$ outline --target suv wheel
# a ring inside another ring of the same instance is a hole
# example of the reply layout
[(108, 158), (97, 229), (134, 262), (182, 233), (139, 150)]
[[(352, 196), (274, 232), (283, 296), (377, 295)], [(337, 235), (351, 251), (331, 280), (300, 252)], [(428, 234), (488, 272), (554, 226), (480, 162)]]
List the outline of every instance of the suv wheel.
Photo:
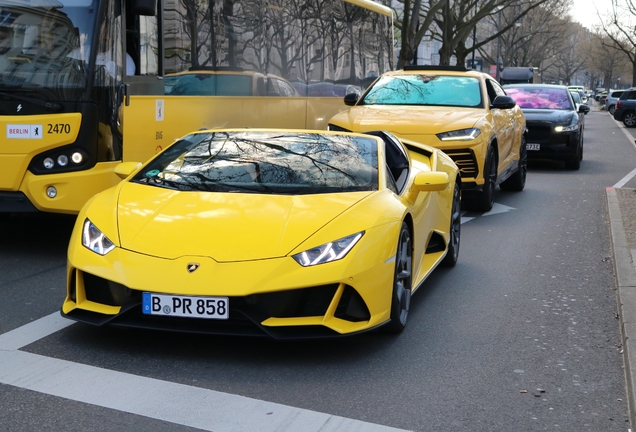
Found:
[(629, 128), (636, 127), (636, 113), (633, 111), (629, 111), (624, 114), (623, 118), (623, 122), (625, 126)]
[(495, 160), (495, 156), (493, 148), (489, 147), (484, 166), (484, 184), (481, 191), (466, 191), (464, 198), (464, 202), (468, 210), (483, 212), (487, 212), (491, 210), (494, 204), (494, 197), (496, 185), (497, 173), (497, 165)]
[(500, 189), (508, 191), (522, 191), (525, 187), (527, 171), (527, 159), (526, 140), (525, 135), (522, 136), (520, 150), (519, 154), (518, 169), (510, 177), (500, 184)]
[(610, 115), (614, 115), (615, 109), (615, 105), (611, 105), (608, 109), (608, 111)]

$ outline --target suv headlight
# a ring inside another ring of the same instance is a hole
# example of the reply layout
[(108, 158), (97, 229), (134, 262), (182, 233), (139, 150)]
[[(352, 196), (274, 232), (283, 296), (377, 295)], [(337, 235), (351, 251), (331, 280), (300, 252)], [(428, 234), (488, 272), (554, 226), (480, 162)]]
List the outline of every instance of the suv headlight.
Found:
[(312, 266), (339, 260), (345, 257), (348, 253), (365, 233), (363, 231), (322, 245), (291, 256), (297, 262), (304, 267)]
[(443, 141), (458, 140), (473, 140), (481, 134), (481, 130), (476, 128), (467, 128), (469, 129), (464, 129), (446, 132), (437, 134), (438, 138)]
[(100, 255), (105, 255), (114, 249), (115, 245), (87, 218), (84, 222), (82, 233), (82, 245), (94, 252)]

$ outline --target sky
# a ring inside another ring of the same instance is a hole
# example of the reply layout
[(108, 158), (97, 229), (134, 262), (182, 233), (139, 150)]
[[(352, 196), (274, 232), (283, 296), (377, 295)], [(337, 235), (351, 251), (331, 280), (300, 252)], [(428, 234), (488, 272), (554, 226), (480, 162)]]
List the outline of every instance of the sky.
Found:
[(599, 25), (600, 21), (598, 15), (597, 10), (602, 14), (612, 10), (610, 9), (611, 1), (609, 0), (573, 0), (572, 2), (571, 15), (575, 21), (579, 22), (584, 26), (591, 30), (595, 25)]

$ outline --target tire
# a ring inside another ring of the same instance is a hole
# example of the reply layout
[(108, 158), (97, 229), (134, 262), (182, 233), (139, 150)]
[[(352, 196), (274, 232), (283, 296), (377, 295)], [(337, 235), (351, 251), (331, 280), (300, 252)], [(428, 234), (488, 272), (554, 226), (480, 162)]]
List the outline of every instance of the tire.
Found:
[(615, 105), (611, 105), (608, 109), (609, 114), (613, 116), (615, 111)]
[(447, 267), (452, 267), (456, 265), (458, 258), (461, 235), (461, 202), (460, 181), (459, 177), (454, 186), (450, 225), (450, 238), (447, 252), (441, 263), (442, 266)]
[(522, 191), (525, 186), (527, 174), (527, 158), (526, 139), (524, 135), (521, 140), (521, 144), (519, 153), (520, 157), (517, 171), (506, 180), (500, 184), (500, 189), (508, 191)]
[(624, 114), (622, 121), (626, 127), (631, 128), (636, 127), (636, 112), (632, 111), (629, 111)]
[(390, 321), (382, 329), (391, 333), (398, 333), (402, 332), (406, 325), (409, 311), (412, 288), (412, 249), (411, 234), (407, 224), (403, 222), (400, 231), (395, 259), (396, 263), (395, 267), (391, 303)]
[(583, 150), (582, 149), (582, 141), (580, 138), (579, 143), (575, 156), (570, 161), (566, 161), (565, 164), (566, 169), (573, 170), (579, 170), (581, 165), (582, 155)]
[(484, 166), (484, 184), (481, 191), (470, 191), (464, 196), (467, 209), (482, 212), (487, 212), (491, 210), (494, 204), (494, 197), (496, 185), (497, 173), (497, 167), (495, 161), (495, 155), (492, 146), (489, 146)]

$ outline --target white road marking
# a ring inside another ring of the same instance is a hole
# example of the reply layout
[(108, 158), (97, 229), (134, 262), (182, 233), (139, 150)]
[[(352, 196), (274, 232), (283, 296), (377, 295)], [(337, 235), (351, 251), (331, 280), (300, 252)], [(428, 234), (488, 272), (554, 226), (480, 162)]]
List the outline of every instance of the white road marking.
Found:
[(516, 210), (516, 208), (510, 207), (502, 204), (494, 203), (493, 207), (490, 211), (483, 213), (482, 217), (483, 216), (487, 216), (504, 213), (512, 211), (512, 210)]
[[(493, 208), (489, 211), (482, 214), (481, 216), (487, 216), (504, 213), (509, 212), (517, 208), (510, 207), (502, 204), (494, 203)], [(461, 224), (467, 223), (477, 217), (473, 217), (463, 216), (468, 212), (464, 210), (461, 214)]]
[[(622, 126), (622, 123), (616, 120), (612, 118), (619, 128), (627, 138), (630, 143), (636, 148), (636, 141), (634, 137), (627, 131), (627, 128)], [(636, 169), (634, 169), (613, 186), (613, 188), (620, 188), (623, 186), (636, 175)]]
[(624, 177), (618, 182), (614, 185), (611, 187), (616, 188), (620, 188), (623, 186), (636, 175), (636, 168), (629, 173), (629, 174)]
[(267, 432), (273, 431), (324, 432), (385, 432), (402, 430), (389, 427), (221, 392), (144, 377), (24, 352), (18, 349), (69, 326), (74, 323), (63, 318), (56, 312), (19, 328), (0, 335), (0, 383), (72, 400), (206, 430), (220, 432), (240, 432), (244, 431)]

